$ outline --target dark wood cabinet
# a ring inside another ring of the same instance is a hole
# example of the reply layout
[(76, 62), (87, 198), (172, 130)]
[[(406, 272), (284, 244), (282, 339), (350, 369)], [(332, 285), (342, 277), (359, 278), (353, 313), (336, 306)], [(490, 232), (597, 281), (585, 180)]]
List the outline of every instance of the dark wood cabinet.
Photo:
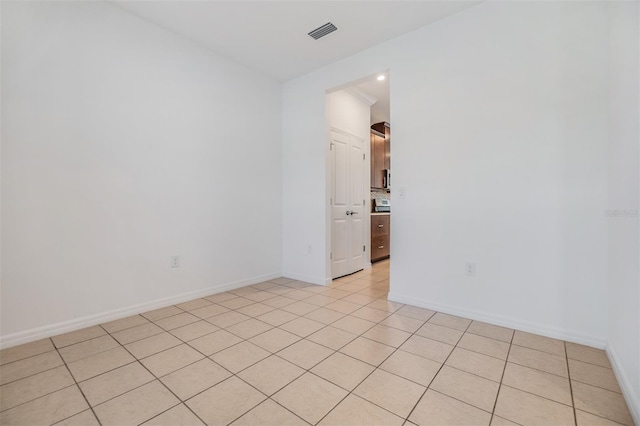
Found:
[(385, 138), (379, 134), (372, 131), (371, 134), (371, 151), (370, 155), (371, 163), (371, 188), (384, 188), (384, 148)]
[(390, 214), (375, 215), (371, 215), (371, 260), (372, 262), (389, 257), (390, 253), (390, 249), (389, 245), (390, 241)]
[(370, 186), (373, 188), (387, 188), (388, 186), (386, 171), (390, 169), (390, 127), (388, 123), (384, 122), (371, 125), (371, 150), (370, 154), (371, 166), (371, 181)]

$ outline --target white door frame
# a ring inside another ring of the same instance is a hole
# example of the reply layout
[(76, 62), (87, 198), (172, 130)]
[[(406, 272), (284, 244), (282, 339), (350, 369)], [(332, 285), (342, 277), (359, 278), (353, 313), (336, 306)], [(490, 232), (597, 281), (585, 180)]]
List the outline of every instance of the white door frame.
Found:
[[(332, 262), (331, 258), (332, 240), (332, 210), (330, 202), (332, 187), (331, 153), (329, 145), (330, 133), (332, 128), (340, 128), (332, 125), (331, 120), (331, 109), (330, 102), (325, 102), (325, 117), (327, 118), (325, 130), (325, 216), (325, 285), (330, 285), (332, 281)], [(365, 191), (364, 218), (364, 244), (366, 248), (364, 255), (363, 264), (364, 269), (369, 269), (372, 267), (371, 262), (371, 250), (370, 246), (371, 238), (371, 216), (371, 203), (369, 190), (370, 176), (370, 124), (368, 119), (367, 123), (363, 131), (364, 145), (363, 150), (365, 154), (365, 158), (363, 170), (363, 182)], [(336, 91), (345, 90), (365, 104), (372, 105), (377, 101), (373, 98), (353, 88), (354, 85), (371, 77), (378, 74), (378, 73), (326, 90), (327, 95)]]

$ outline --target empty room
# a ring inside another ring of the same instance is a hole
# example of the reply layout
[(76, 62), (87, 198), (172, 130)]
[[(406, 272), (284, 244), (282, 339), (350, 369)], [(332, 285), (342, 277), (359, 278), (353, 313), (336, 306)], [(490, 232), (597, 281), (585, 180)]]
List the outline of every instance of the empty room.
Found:
[(0, 0), (0, 122), (0, 425), (494, 425), (640, 425), (640, 1), (269, 1), (159, 0), (33, 1)]

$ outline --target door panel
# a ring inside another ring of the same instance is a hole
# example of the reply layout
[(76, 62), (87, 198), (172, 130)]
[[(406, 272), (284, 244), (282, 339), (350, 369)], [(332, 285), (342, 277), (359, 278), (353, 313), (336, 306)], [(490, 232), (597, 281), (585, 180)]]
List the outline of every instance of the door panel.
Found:
[(364, 141), (354, 136), (344, 134), (339, 132), (331, 131), (330, 135), (331, 151), (332, 195), (331, 199), (332, 229), (332, 278), (334, 278), (352, 273), (362, 269), (364, 264), (364, 216), (365, 212)]
[(335, 164), (333, 184), (334, 184), (333, 198), (334, 206), (339, 207), (344, 207), (345, 212), (349, 201), (349, 166), (348, 157), (349, 141), (336, 138), (333, 147), (335, 158)]
[(348, 210), (349, 182), (348, 178), (349, 174), (349, 137), (332, 131), (331, 137), (332, 169), (332, 229), (331, 233), (332, 237), (332, 275), (339, 276), (345, 275), (350, 273), (350, 269), (349, 260), (350, 256), (349, 243), (349, 217), (346, 213)]

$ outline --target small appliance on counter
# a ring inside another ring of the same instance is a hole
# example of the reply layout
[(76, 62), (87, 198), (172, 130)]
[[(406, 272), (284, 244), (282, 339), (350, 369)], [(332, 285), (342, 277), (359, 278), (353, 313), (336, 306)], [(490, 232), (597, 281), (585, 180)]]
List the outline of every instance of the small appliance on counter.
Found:
[(386, 199), (374, 199), (374, 212), (390, 212), (390, 201)]
[(391, 174), (390, 169), (383, 169), (383, 188), (387, 189), (391, 189)]

